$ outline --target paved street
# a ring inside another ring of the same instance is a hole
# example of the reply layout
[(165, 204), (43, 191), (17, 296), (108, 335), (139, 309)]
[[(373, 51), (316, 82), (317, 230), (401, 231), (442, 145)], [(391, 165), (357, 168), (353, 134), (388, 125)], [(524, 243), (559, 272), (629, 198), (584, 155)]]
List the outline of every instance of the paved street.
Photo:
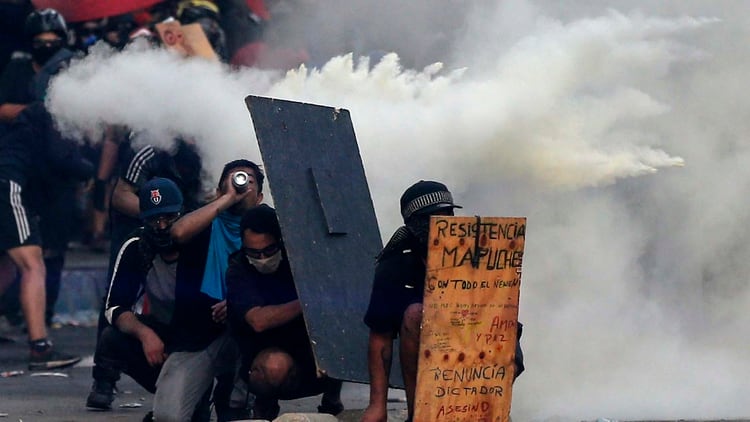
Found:
[[(140, 421), (152, 405), (152, 396), (125, 375), (118, 384), (120, 391), (113, 405), (113, 411), (101, 412), (85, 410), (84, 403), (92, 382), (91, 376), (92, 356), (95, 345), (96, 327), (96, 308), (104, 290), (103, 282), (107, 256), (74, 249), (70, 253), (67, 261), (57, 307), (58, 319), (67, 323), (49, 332), (57, 348), (83, 356), (83, 361), (74, 367), (45, 374), (35, 374), (27, 371), (27, 358), (28, 352), (25, 335), (16, 329), (9, 329), (5, 323), (4, 317), (0, 317), (0, 335), (7, 336), (15, 340), (10, 343), (0, 343), (0, 372), (13, 371), (23, 371), (22, 376), (0, 377), (0, 420), (31, 422), (38, 421), (93, 421)], [(341, 397), (347, 409), (338, 419), (347, 422), (358, 421), (363, 409), (367, 406), (368, 385), (345, 383)], [(282, 413), (316, 412), (320, 397), (281, 402)], [(389, 406), (389, 421), (404, 421), (406, 413), (403, 390), (392, 390), (390, 396), (395, 399)]]
[[(78, 366), (54, 372), (37, 374), (27, 371), (27, 346), (21, 333), (12, 332), (15, 343), (0, 343), (0, 372), (19, 370), (25, 371), (22, 376), (0, 378), (0, 420), (32, 422), (39, 421), (140, 421), (151, 406), (152, 396), (126, 376), (117, 384), (120, 391), (110, 412), (87, 411), (83, 405), (91, 384), (91, 355), (95, 342), (95, 327), (64, 327), (52, 330), (52, 336), (57, 347), (63, 350), (87, 356)], [(361, 412), (367, 405), (367, 385), (346, 383), (341, 397), (347, 409), (338, 420), (350, 422), (358, 421)], [(314, 413), (319, 402), (319, 397), (281, 402), (282, 413)], [(405, 402), (398, 401), (390, 404), (390, 421), (402, 421), (405, 417)], [(391, 396), (403, 399), (403, 391), (393, 390)]]
[[(65, 323), (49, 332), (56, 345), (62, 350), (84, 356), (83, 361), (72, 368), (46, 373), (32, 373), (27, 370), (27, 348), (25, 336), (20, 330), (7, 328), (4, 317), (0, 317), (0, 336), (9, 336), (13, 342), (0, 342), (0, 373), (8, 371), (23, 371), (22, 376), (0, 377), (0, 421), (27, 422), (112, 421), (139, 422), (151, 407), (153, 397), (125, 375), (118, 384), (119, 393), (113, 404), (113, 410), (106, 412), (90, 411), (83, 407), (92, 382), (91, 376), (92, 356), (95, 344), (96, 307), (103, 294), (103, 255), (84, 253), (73, 251), (68, 262), (69, 267), (64, 275), (61, 294), (57, 309), (59, 313), (58, 320)], [(341, 397), (347, 410), (338, 416), (340, 422), (358, 422), (368, 402), (368, 385), (345, 383)], [(315, 413), (320, 397), (281, 402), (282, 413)], [(402, 422), (406, 415), (403, 390), (392, 390), (389, 394), (393, 401), (389, 403), (389, 422)], [(609, 422), (606, 418), (596, 422)], [(738, 419), (734, 422), (750, 422)]]

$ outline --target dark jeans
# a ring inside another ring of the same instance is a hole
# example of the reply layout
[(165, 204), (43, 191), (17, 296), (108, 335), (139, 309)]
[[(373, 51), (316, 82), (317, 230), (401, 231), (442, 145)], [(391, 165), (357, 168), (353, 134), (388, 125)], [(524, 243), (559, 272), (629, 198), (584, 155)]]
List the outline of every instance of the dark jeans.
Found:
[[(97, 381), (106, 381), (114, 384), (120, 378), (120, 372), (126, 373), (145, 389), (153, 394), (156, 390), (156, 382), (161, 368), (150, 366), (144, 354), (141, 342), (137, 338), (122, 332), (117, 328), (110, 325), (104, 328), (99, 338), (94, 359), (95, 364), (92, 370), (92, 376)], [(164, 330), (148, 318), (139, 316), (140, 321), (150, 327), (162, 338)]]

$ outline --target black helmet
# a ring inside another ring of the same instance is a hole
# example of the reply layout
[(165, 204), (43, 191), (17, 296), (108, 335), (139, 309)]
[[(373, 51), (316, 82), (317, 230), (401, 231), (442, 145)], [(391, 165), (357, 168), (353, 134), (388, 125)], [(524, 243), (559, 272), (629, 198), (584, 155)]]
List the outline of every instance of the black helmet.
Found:
[(454, 203), (452, 195), (446, 186), (442, 183), (434, 181), (427, 181), (421, 180), (408, 188), (403, 194), (400, 199), (400, 206), (403, 219), (406, 221), (413, 215), (422, 214), (429, 214), (443, 208), (463, 208)]
[(53, 9), (47, 9), (35, 11), (29, 14), (25, 22), (24, 33), (27, 39), (31, 39), (37, 35), (44, 32), (53, 32), (59, 35), (63, 40), (67, 40), (68, 36), (66, 23), (63, 17), (60, 13)]
[(214, 2), (205, 0), (183, 0), (178, 4), (177, 13), (177, 17), (181, 24), (188, 24), (196, 22), (201, 19), (208, 18), (218, 22), (220, 18), (220, 10)]

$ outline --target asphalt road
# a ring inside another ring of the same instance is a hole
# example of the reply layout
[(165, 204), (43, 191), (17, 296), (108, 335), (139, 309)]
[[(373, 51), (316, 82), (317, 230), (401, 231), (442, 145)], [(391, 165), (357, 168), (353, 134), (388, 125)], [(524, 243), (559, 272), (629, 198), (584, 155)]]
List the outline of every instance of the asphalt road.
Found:
[[(22, 375), (10, 377), (0, 377), (0, 420), (29, 422), (66, 421), (140, 421), (152, 405), (152, 396), (125, 375), (118, 384), (120, 391), (113, 404), (113, 410), (105, 412), (87, 410), (84, 405), (92, 381), (91, 376), (92, 354), (95, 343), (95, 327), (83, 327), (65, 326), (51, 331), (51, 336), (58, 349), (84, 356), (83, 361), (74, 367), (52, 372), (45, 375), (28, 371), (26, 366), (28, 350), (23, 334), (15, 330), (0, 332), (14, 339), (13, 343), (0, 343), (0, 372), (11, 371), (24, 371)], [(357, 422), (367, 404), (368, 385), (345, 383), (342, 398), (347, 410), (338, 416), (340, 421)], [(281, 402), (282, 413), (315, 413), (320, 397), (313, 397), (299, 400)], [(398, 400), (389, 404), (389, 422), (404, 421), (406, 413), (402, 390), (393, 390), (390, 396)]]

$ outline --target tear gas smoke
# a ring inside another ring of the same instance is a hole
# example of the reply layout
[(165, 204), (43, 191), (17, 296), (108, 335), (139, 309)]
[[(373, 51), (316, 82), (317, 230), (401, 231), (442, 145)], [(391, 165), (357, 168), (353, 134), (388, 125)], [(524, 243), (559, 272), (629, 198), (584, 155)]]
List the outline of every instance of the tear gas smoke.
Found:
[[(180, 59), (164, 51), (130, 51), (114, 56), (95, 53), (54, 80), (48, 101), (57, 119), (67, 127), (94, 128), (106, 123), (124, 124), (167, 140), (174, 132), (194, 136), (214, 175), (223, 162), (239, 156), (260, 159), (243, 97), (254, 93), (350, 109), (382, 233), (386, 239), (398, 224), (398, 196), (417, 179), (438, 179), (448, 184), (466, 214), (493, 216), (523, 215), (529, 217), (520, 310), (528, 371), (516, 382), (513, 394), (513, 420), (725, 418), (750, 416), (747, 350), (747, 315), (750, 244), (744, 193), (750, 184), (749, 151), (743, 136), (748, 130), (746, 85), (748, 47), (736, 40), (747, 40), (750, 4), (721, 2), (614, 3), (621, 11), (606, 10), (606, 2), (562, 6), (556, 2), (477, 2), (477, 9), (451, 15), (452, 26), (441, 25), (445, 68), (435, 64), (416, 71), (401, 66), (395, 54), (370, 63), (347, 55), (336, 56), (318, 68), (302, 68), (284, 75), (247, 70), (236, 72), (205, 62)], [(389, 33), (406, 45), (417, 28), (389, 19)], [(382, 40), (361, 48), (367, 52), (384, 48)], [(425, 57), (404, 56), (404, 63), (419, 63)], [(358, 39), (368, 41), (367, 27), (363, 26)], [(429, 14), (432, 3), (417, 2)], [(423, 51), (415, 44), (399, 51)], [(458, 3), (445, 2), (455, 13)]]
[(216, 63), (201, 59), (183, 60), (176, 54), (165, 50), (147, 49), (137, 43), (123, 53), (118, 55), (100, 42), (85, 59), (75, 63), (51, 84), (47, 99), (49, 108), (62, 128), (71, 132), (100, 134), (106, 124), (125, 125), (135, 132), (136, 145), (152, 144), (164, 148), (172, 147), (174, 136), (184, 136), (194, 139), (204, 159), (204, 165), (212, 176), (209, 184), (214, 185), (224, 163), (238, 157), (259, 155), (249, 115), (244, 106), (244, 95), (266, 92), (274, 75), (268, 72), (257, 71), (240, 73), (228, 71)]

